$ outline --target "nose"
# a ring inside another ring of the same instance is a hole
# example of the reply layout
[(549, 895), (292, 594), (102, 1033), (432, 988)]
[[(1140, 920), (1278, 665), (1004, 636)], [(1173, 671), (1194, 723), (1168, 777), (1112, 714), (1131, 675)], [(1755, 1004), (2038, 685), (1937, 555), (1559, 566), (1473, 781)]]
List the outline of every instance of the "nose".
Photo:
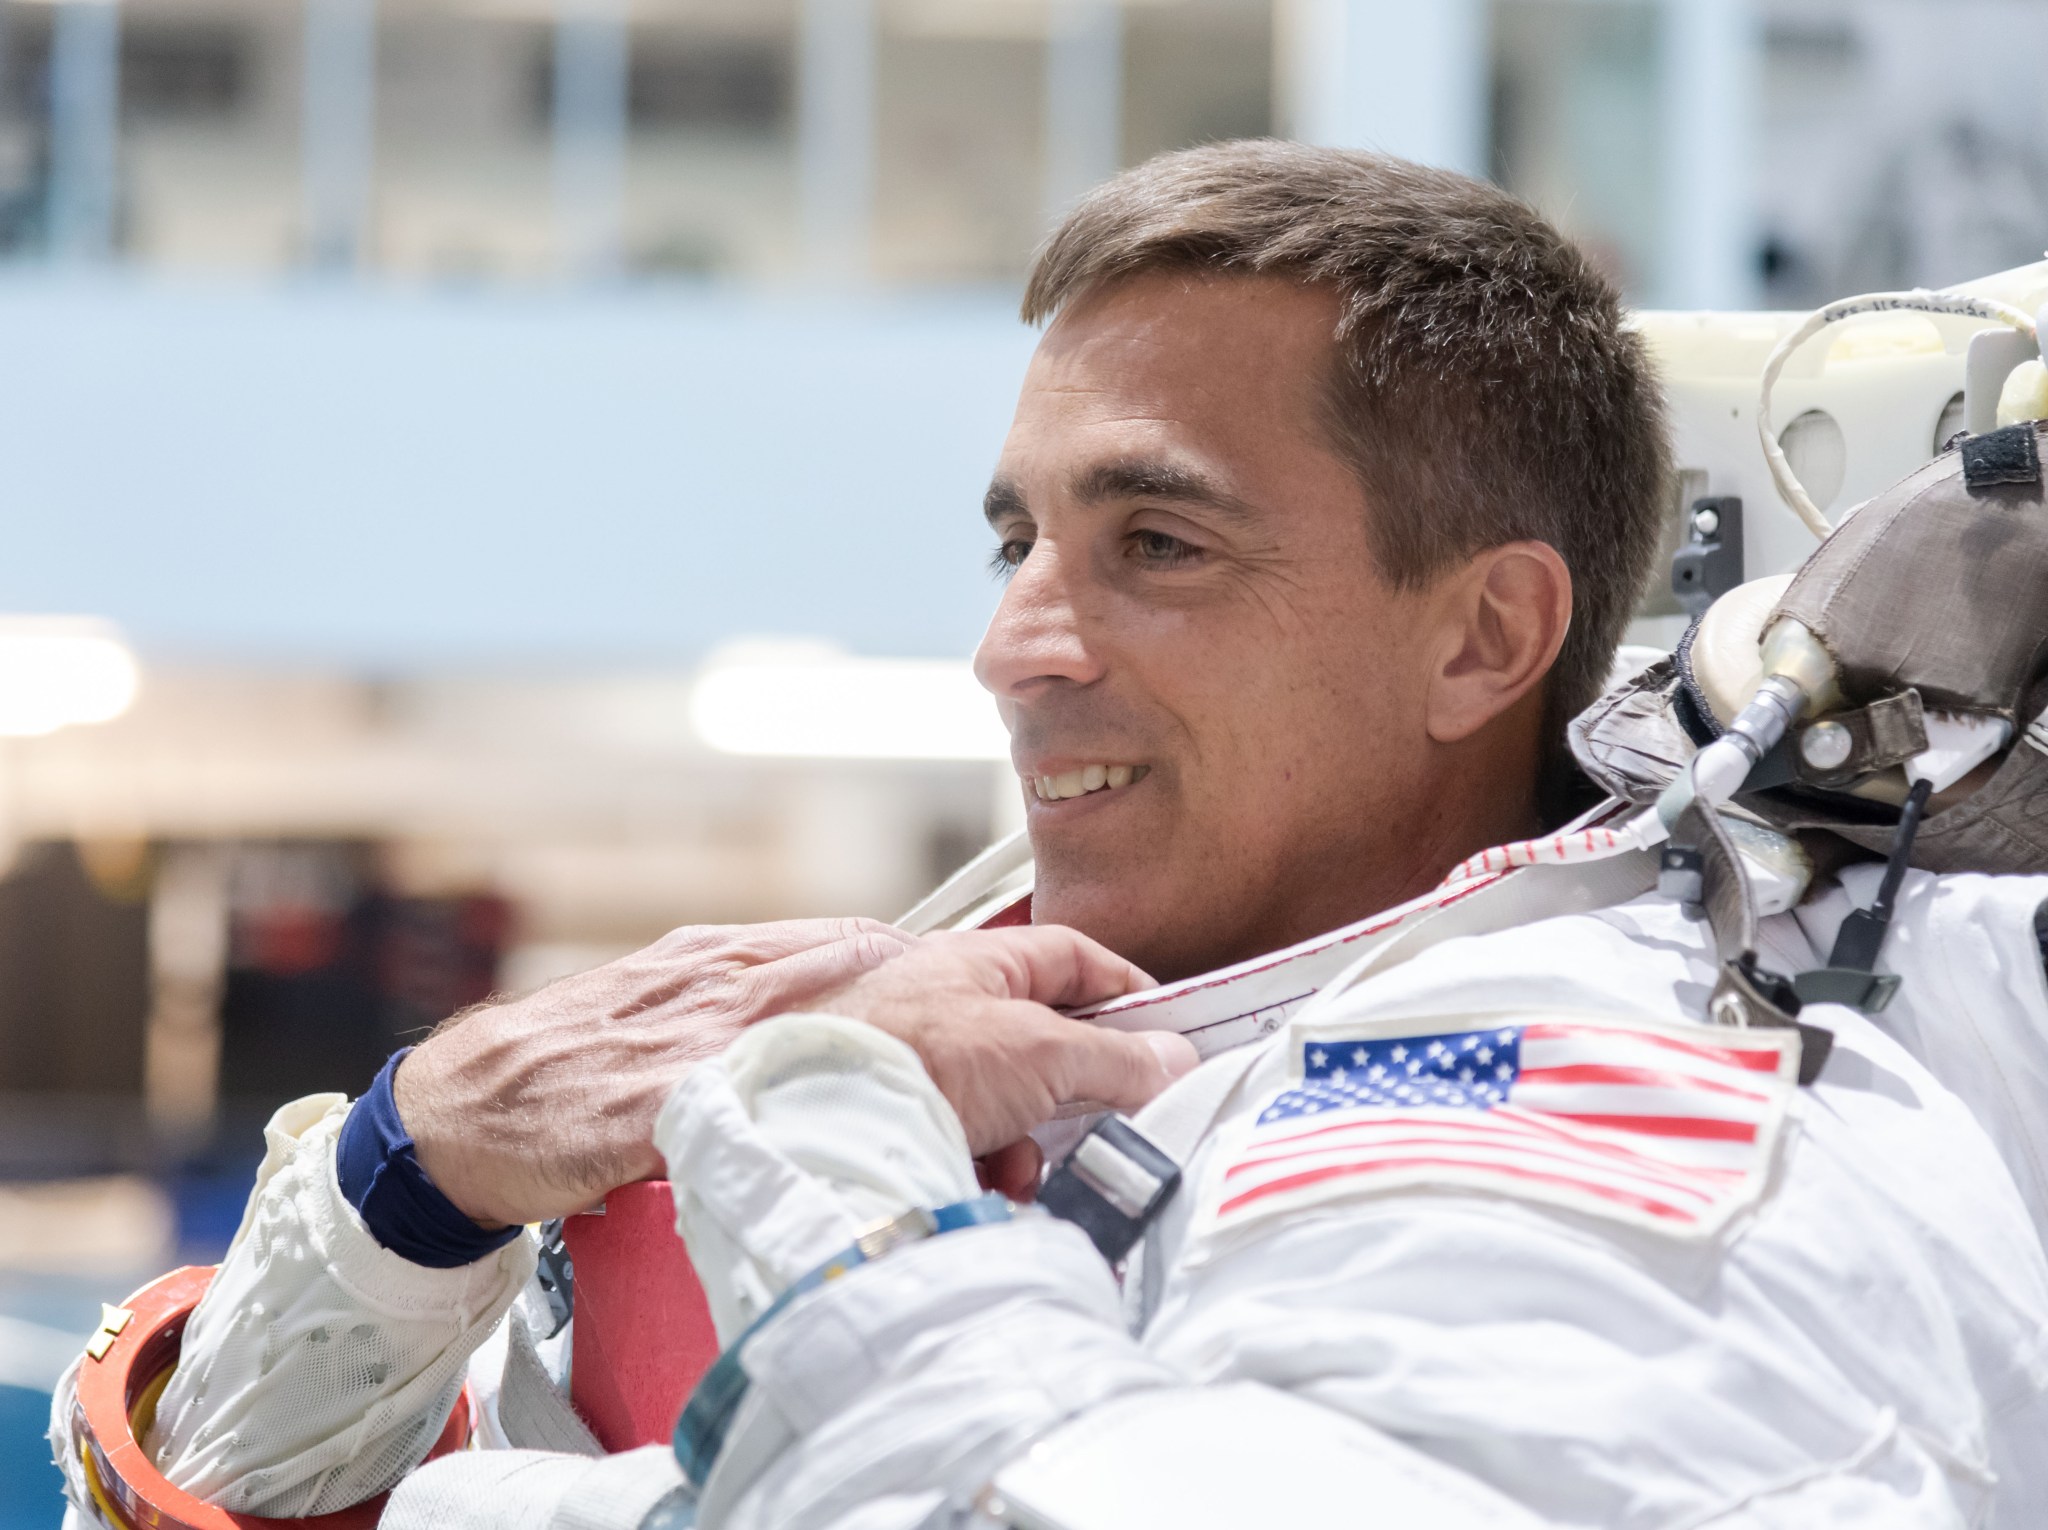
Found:
[(1028, 701), (1034, 694), (1060, 682), (1085, 685), (1099, 679), (1104, 669), (1088, 639), (1072, 576), (1061, 565), (1056, 549), (1042, 537), (1012, 576), (973, 660), (978, 681), (1001, 702)]

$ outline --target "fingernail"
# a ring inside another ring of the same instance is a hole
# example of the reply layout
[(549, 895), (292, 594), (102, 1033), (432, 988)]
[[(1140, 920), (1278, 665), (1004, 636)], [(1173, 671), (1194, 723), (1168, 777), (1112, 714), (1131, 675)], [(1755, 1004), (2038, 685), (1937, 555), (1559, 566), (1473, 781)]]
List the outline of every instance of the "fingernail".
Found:
[(1154, 1052), (1169, 1080), (1177, 1079), (1191, 1071), (1198, 1065), (1199, 1058), (1192, 1044), (1178, 1033), (1162, 1031), (1149, 1031), (1142, 1034), (1146, 1042)]

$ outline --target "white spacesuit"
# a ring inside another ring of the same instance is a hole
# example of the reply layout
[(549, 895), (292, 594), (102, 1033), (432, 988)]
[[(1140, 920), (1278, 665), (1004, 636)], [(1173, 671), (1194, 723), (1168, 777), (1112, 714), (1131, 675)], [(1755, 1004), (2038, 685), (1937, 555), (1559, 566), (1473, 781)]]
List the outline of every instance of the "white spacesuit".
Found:
[[(1431, 1512), (1391, 1523), (1521, 1523), (1477, 1501), (1486, 1487), (1547, 1523), (1609, 1526), (2034, 1523), (2048, 1493), (2040, 1440), (2048, 1415), (2048, 1267), (2015, 1187), (1968, 1111), (1899, 1044), (1853, 1012), (1829, 1007), (1838, 1049), (1821, 1084), (1801, 1092), (1776, 1062), (1790, 1038), (1687, 1024), (1714, 975), (1696, 929), (1668, 904), (1650, 901), (1442, 945), (1301, 1015), (1254, 1053), (1208, 1064), (1240, 1075), (1191, 1161), (1187, 1187), (1151, 1255), (1164, 1263), (1156, 1313), (1130, 1338), (1108, 1273), (1076, 1233), (1048, 1221), (974, 1230), (912, 1248), (807, 1298), (747, 1349), (754, 1388), (707, 1488), (704, 1521), (748, 1526), (919, 1525), (971, 1500), (1017, 1453), (1042, 1440), (1034, 1482), (1074, 1523), (1134, 1523), (1096, 1493), (1178, 1502), (1152, 1523), (1226, 1524), (1263, 1501), (1279, 1523), (1360, 1523), (1383, 1490), (1368, 1469), (1283, 1482), (1289, 1410), (1247, 1405), (1225, 1454), (1122, 1453), (1109, 1479), (1060, 1491), (1057, 1464), (1136, 1407), (1179, 1407), (1188, 1389), (1264, 1387), (1351, 1418), (1446, 1468), (1399, 1489)], [(890, 1200), (935, 1203), (973, 1191), (964, 1151), (898, 1126), (942, 1108), (912, 1066), (868, 1062), (893, 1045), (839, 1021), (778, 1021), (677, 1091), (658, 1134), (686, 1197), (682, 1221), (728, 1326)], [(1926, 878), (1916, 884), (1897, 953), (1914, 996), (1897, 1018), (1988, 1064), (2039, 1047), (2048, 1021), (2031, 918), (2045, 887)], [(1848, 902), (1840, 894), (1771, 929), (1768, 953), (1792, 964), (1827, 943)], [(862, 1072), (892, 1079), (825, 1134), (815, 1103)], [(789, 1181), (772, 1204), (812, 1233), (765, 1221), (759, 1185), (770, 1173)], [(1600, 1155), (1571, 1140), (1573, 1122), (1601, 1123)], [(1199, 1072), (1146, 1113), (1168, 1117)], [(1697, 1049), (1747, 1054), (1714, 1067)]]
[[(1885, 957), (1906, 982), (1880, 1024), (1834, 1005), (1810, 1009), (1838, 1038), (1819, 1084), (1796, 1087), (1792, 1033), (1698, 1026), (1715, 970), (1703, 929), (1656, 897), (1442, 943), (1297, 1012), (1276, 1035), (1212, 1058), (1138, 1118), (1185, 1154), (1187, 1178), (1123, 1289), (1078, 1230), (1031, 1215), (904, 1248), (806, 1297), (761, 1330), (745, 1351), (751, 1385), (696, 1511), (702, 1524), (916, 1526), (984, 1512), (1026, 1525), (1239, 1523), (1261, 1504), (1277, 1524), (2028, 1525), (2048, 1501), (2047, 1181), (2037, 1098), (2048, 1067), (2048, 999), (2033, 922), (2048, 880), (1909, 877)], [(179, 1483), (270, 1514), (315, 1512), (433, 1428), (462, 1364), (507, 1310), (531, 1255), (521, 1243), (464, 1272), (419, 1271), (377, 1248), (334, 1190), (331, 1110), (278, 1149), (220, 1279), (245, 1297), (193, 1332), (163, 1415), (159, 1461)], [(691, 1251), (725, 1340), (873, 1218), (975, 1194), (964, 1138), (910, 1052), (876, 1030), (834, 1017), (793, 1016), (758, 1027), (677, 1090), (659, 1126)], [(674, 1455), (651, 1447), (609, 1459), (525, 1452), (460, 1455), (416, 1470), (394, 1494), (385, 1525), (636, 1525), (690, 1510)], [(1875, 866), (1764, 926), (1763, 955), (1789, 970), (1810, 965), (1875, 879)]]

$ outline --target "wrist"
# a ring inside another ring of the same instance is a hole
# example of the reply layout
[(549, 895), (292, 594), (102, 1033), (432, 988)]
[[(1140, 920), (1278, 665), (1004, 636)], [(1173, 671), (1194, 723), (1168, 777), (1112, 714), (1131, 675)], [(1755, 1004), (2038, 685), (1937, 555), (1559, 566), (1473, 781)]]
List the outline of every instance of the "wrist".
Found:
[(438, 1108), (441, 1097), (436, 1070), (439, 1052), (426, 1048), (405, 1048), (387, 1063), (391, 1096), (401, 1128), (411, 1142), (413, 1156), (424, 1175), (454, 1208), (487, 1234), (528, 1219), (497, 1215), (490, 1198), (467, 1171), (465, 1143), (460, 1132), (444, 1129), (444, 1119), (461, 1114)]
[(437, 1185), (418, 1156), (416, 1143), (407, 1131), (396, 1100), (394, 1082), (408, 1051), (399, 1052), (388, 1062), (369, 1091), (352, 1107), (336, 1142), (335, 1171), (341, 1191), (380, 1245), (413, 1263), (430, 1268), (450, 1268), (477, 1262), (518, 1236), (517, 1225), (483, 1226)]

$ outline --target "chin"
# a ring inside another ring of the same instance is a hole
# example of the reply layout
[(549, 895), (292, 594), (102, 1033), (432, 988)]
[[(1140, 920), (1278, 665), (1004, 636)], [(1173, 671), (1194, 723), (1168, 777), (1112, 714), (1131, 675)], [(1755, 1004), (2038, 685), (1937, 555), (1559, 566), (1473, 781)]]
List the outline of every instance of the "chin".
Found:
[(1177, 898), (1149, 878), (1078, 882), (1056, 877), (1040, 882), (1034, 892), (1032, 913), (1034, 925), (1066, 925), (1093, 939), (1164, 984), (1207, 971), (1221, 963), (1208, 959), (1216, 945), (1202, 938), (1201, 920)]
[(1159, 932), (1156, 912), (1166, 900), (1156, 889), (1137, 885), (1137, 879), (1082, 879), (1041, 873), (1033, 892), (1032, 917), (1035, 924), (1069, 926), (1150, 972), (1142, 953), (1156, 946)]

